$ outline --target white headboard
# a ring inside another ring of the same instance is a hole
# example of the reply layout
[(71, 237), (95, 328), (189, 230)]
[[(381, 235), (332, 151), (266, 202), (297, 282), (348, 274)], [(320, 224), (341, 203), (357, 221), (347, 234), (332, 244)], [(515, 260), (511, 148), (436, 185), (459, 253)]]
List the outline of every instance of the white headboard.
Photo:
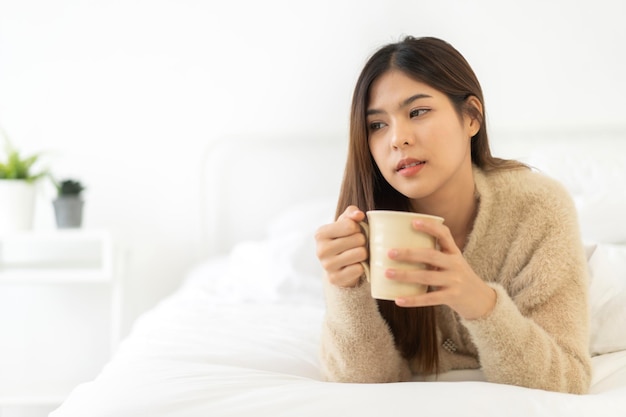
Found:
[(336, 200), (342, 179), (347, 150), (347, 138), (340, 135), (327, 135), (314, 137), (301, 134), (289, 136), (264, 138), (256, 136), (244, 137), (227, 137), (211, 145), (204, 167), (202, 194), (204, 222), (203, 226), (208, 254), (227, 253), (235, 243), (245, 239), (258, 239), (264, 237), (268, 223), (284, 209), (299, 203), (332, 199)]
[[(297, 204), (325, 200), (336, 201), (343, 173), (347, 148), (347, 137), (343, 135), (296, 135), (266, 138), (256, 136), (223, 138), (210, 146), (203, 171), (202, 194), (203, 230), (208, 254), (227, 253), (238, 241), (263, 238), (269, 222), (287, 208)], [(490, 132), (492, 153), (497, 156), (522, 160), (563, 182), (572, 194), (579, 210), (584, 239), (592, 241), (626, 242), (626, 223), (623, 219), (626, 207), (626, 129), (604, 129), (570, 132), (564, 131)]]
[(583, 239), (589, 242), (626, 243), (626, 223), (623, 219), (623, 215), (626, 211), (626, 136), (626, 129), (610, 129), (600, 128), (596, 130), (561, 131), (509, 132), (491, 136), (493, 155), (522, 160), (564, 184), (572, 196), (577, 206)]

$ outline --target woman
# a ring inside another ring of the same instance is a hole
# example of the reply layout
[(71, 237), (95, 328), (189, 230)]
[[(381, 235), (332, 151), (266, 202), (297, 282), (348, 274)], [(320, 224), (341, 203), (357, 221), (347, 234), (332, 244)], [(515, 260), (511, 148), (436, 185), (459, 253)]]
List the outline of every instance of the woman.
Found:
[[(401, 42), (380, 48), (367, 62), (357, 82), (352, 103), (349, 153), (335, 222), (321, 227), (316, 233), (317, 255), (326, 272), (325, 291), (327, 310), (324, 321), (321, 351), (325, 374), (328, 380), (351, 382), (387, 382), (411, 380), (412, 375), (436, 374), (453, 369), (481, 368), (488, 381), (561, 392), (584, 393), (588, 391), (591, 370), (588, 349), (587, 290), (586, 264), (575, 211), (571, 198), (559, 183), (532, 171), (519, 162), (492, 157), (489, 148), (482, 91), (476, 76), (460, 53), (441, 39), (408, 37)], [(412, 223), (413, 228), (436, 237), (441, 251), (410, 248), (392, 248), (387, 255), (397, 261), (429, 264), (428, 271), (386, 270), (387, 279), (430, 285), (427, 294), (388, 301), (372, 299), (360, 262), (367, 260), (366, 240), (358, 224), (372, 208), (419, 212), (444, 217), (444, 225), (424, 221)]]

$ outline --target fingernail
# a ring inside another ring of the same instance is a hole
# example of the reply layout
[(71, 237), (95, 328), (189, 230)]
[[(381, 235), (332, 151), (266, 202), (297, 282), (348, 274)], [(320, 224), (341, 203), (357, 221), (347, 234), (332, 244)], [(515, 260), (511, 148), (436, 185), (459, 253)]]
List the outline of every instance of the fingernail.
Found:
[(391, 249), (390, 251), (389, 249), (388, 256), (391, 258), (396, 258), (398, 255), (398, 251), (395, 249)]
[(403, 306), (401, 305), (406, 305), (407, 303), (406, 299), (402, 298), (399, 298), (395, 300), (395, 303), (398, 305)]
[(386, 277), (391, 278), (395, 277), (396, 275), (396, 271), (392, 269), (387, 269), (385, 272)]
[(413, 222), (414, 226), (419, 227), (420, 227), (425, 223), (421, 220), (414, 220)]

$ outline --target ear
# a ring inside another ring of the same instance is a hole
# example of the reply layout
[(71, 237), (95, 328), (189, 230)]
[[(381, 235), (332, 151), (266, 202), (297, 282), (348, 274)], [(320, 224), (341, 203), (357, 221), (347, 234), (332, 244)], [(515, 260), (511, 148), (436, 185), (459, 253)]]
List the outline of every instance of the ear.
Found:
[(466, 127), (470, 136), (473, 137), (479, 132), (482, 125), (483, 120), (483, 107), (481, 102), (475, 95), (471, 95), (465, 100), (466, 116)]

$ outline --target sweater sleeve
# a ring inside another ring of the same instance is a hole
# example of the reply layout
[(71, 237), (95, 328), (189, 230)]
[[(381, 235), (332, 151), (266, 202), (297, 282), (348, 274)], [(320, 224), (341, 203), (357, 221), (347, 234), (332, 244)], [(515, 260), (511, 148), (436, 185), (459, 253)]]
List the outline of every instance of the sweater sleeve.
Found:
[[(491, 284), (497, 292), (498, 301), (493, 312), (486, 318), (464, 322), (477, 346), (483, 371), (488, 381), (546, 390), (582, 394), (587, 392), (590, 382), (590, 362), (576, 341), (577, 335), (568, 335), (564, 334), (569, 328), (564, 323), (562, 331), (555, 334), (547, 332), (540, 324), (541, 313), (536, 312), (533, 318), (523, 316), (513, 301), (499, 284)], [(564, 310), (564, 316), (569, 314)]]
[[(553, 216), (546, 216), (539, 226), (543, 231), (540, 236), (528, 230), (521, 230), (521, 235), (528, 234), (519, 245), (511, 248), (512, 253), (526, 253), (528, 260), (518, 274), (505, 285), (490, 283), (497, 293), (496, 305), (491, 313), (484, 318), (462, 321), (477, 348), (483, 372), (489, 381), (547, 390), (582, 394), (588, 391), (591, 375), (588, 341), (587, 269), (573, 207), (564, 196), (563, 203)], [(537, 230), (537, 217), (533, 229)], [(520, 247), (533, 247), (532, 251)]]
[(342, 288), (334, 286), (325, 280), (324, 287), (327, 307), (323, 323), (321, 339), (321, 357), (324, 377), (329, 381), (342, 382), (374, 383), (407, 381), (412, 376), (408, 363), (401, 355), (395, 346), (393, 336), (387, 324), (380, 314), (375, 300), (370, 296), (370, 285), (366, 282), (355, 288)]

